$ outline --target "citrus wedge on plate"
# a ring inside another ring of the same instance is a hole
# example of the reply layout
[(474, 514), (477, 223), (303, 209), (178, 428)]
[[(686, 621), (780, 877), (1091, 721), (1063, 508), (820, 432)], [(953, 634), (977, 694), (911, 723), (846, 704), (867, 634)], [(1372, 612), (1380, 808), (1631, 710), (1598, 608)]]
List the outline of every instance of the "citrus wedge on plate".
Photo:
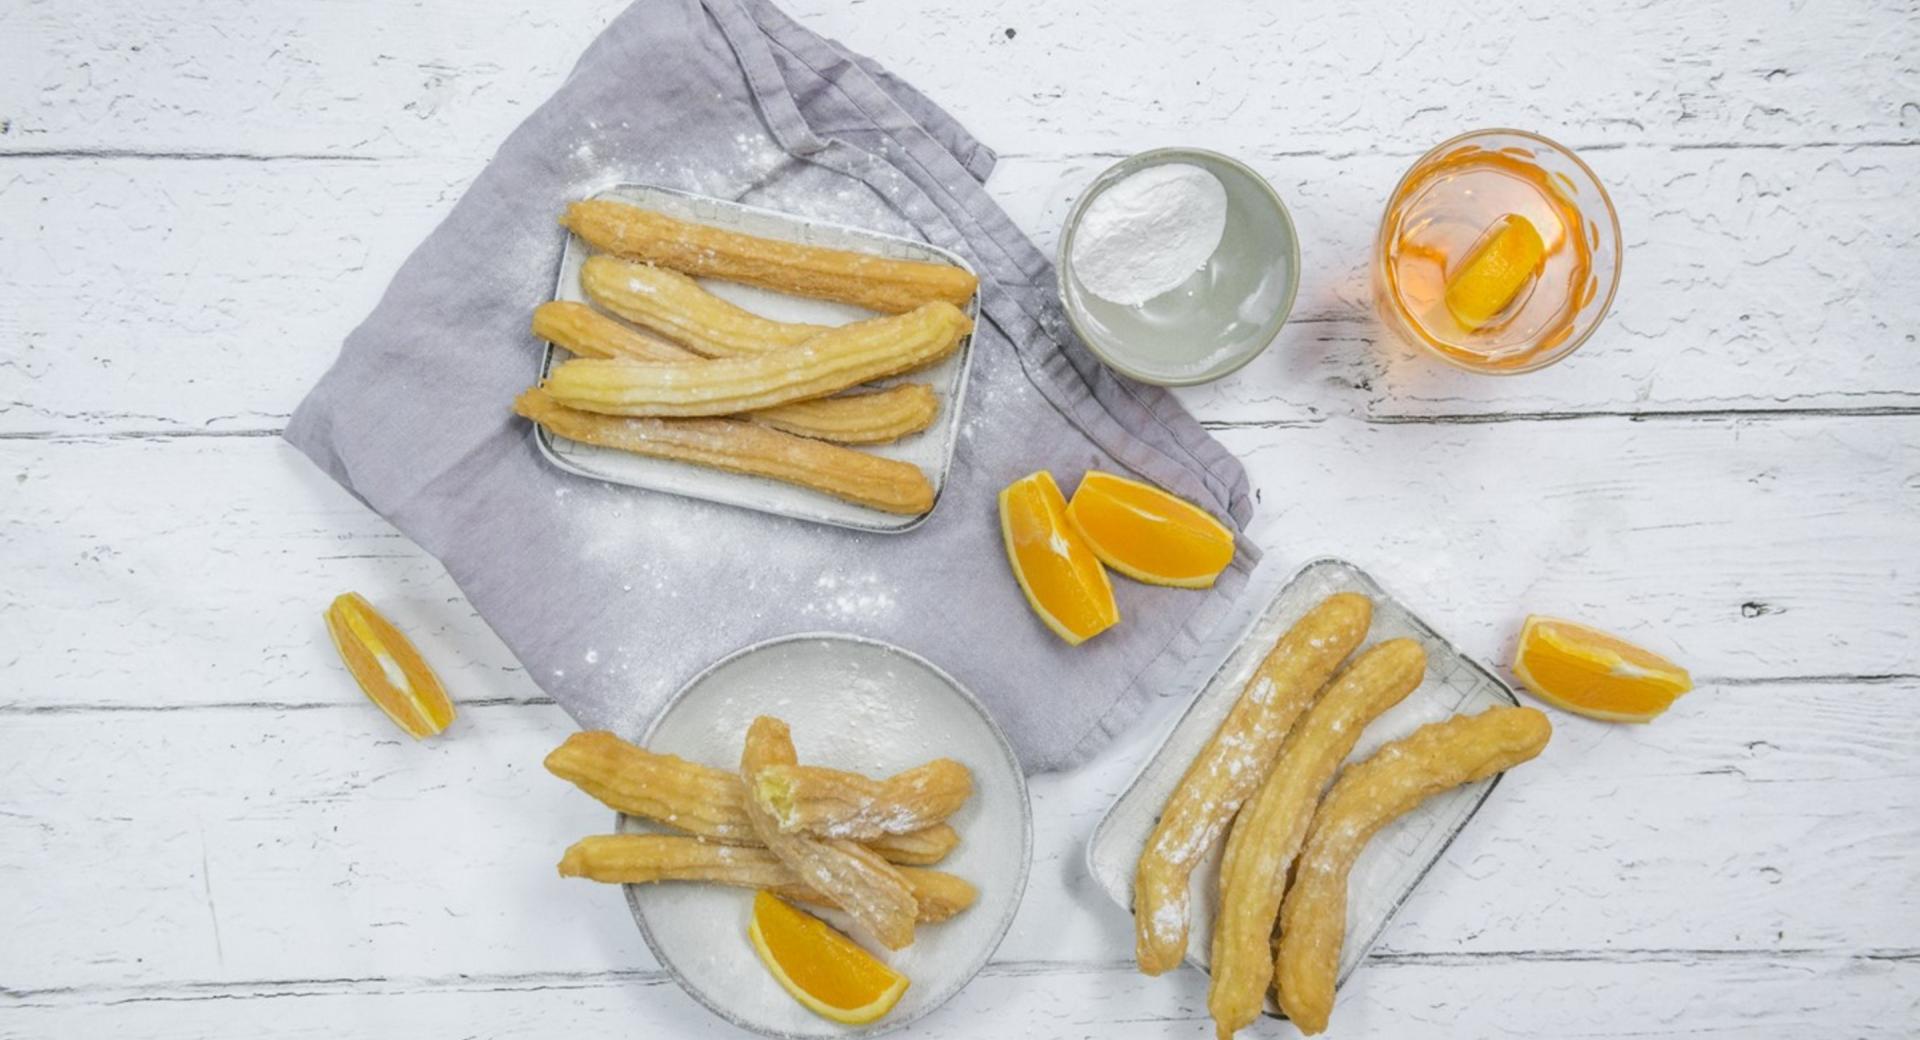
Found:
[(1460, 323), (1470, 329), (1477, 329), (1489, 323), (1508, 307), (1539, 268), (1545, 253), (1544, 241), (1533, 224), (1520, 214), (1507, 214), (1501, 223), (1469, 256), (1455, 276), (1448, 281), (1444, 297), (1446, 307)]
[(793, 907), (767, 891), (756, 893), (749, 936), (759, 957), (778, 983), (805, 1007), (830, 1020), (851, 1025), (872, 1023), (887, 1014), (897, 1003), (910, 983), (907, 977), (894, 970), (823, 921)]
[(1109, 580), (1101, 563), (1067, 517), (1067, 502), (1049, 473), (1043, 469), (1009, 484), (999, 495), (999, 509), (1004, 543), (1012, 570), (1026, 598), (1039, 619), (1070, 645), (1076, 645), (1119, 622), (1119, 613)]
[(1527, 690), (1553, 706), (1592, 718), (1620, 722), (1646, 722), (1668, 709), (1678, 697), (1692, 688), (1689, 672), (1664, 657), (1588, 626), (1565, 620), (1531, 615), (1526, 619), (1512, 665), (1513, 674)]
[(365, 693), (394, 723), (418, 740), (441, 733), (452, 721), (456, 712), (438, 678), (405, 635), (382, 616), (358, 593), (346, 593), (336, 598), (324, 614), (333, 643), (349, 671)]
[(1068, 518), (1101, 562), (1127, 576), (1146, 583), (1191, 588), (1209, 588), (1234, 557), (1234, 535), (1205, 510), (1151, 485), (1099, 471), (1087, 472), (1067, 508)]

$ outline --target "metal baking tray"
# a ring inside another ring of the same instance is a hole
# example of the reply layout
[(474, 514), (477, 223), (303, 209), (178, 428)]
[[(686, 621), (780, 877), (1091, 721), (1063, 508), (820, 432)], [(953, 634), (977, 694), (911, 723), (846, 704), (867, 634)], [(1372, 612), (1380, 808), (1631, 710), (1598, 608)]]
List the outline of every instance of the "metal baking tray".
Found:
[[(932, 515), (901, 516), (847, 502), (819, 492), (759, 477), (731, 473), (672, 460), (650, 458), (557, 437), (539, 427), (536, 441), (549, 462), (569, 472), (618, 484), (736, 506), (790, 518), (879, 533), (900, 533), (914, 529)], [(899, 259), (948, 264), (973, 271), (960, 255), (927, 243), (657, 186), (627, 183), (602, 190), (591, 197), (625, 201), (679, 218), (742, 233)], [(862, 449), (918, 465), (934, 486), (936, 510), (950, 471), (971, 364), (973, 335), (967, 335), (954, 352), (938, 364), (876, 385), (908, 381), (931, 383), (941, 410), (931, 428), (896, 442)], [(872, 311), (833, 302), (801, 298), (735, 283), (702, 279), (703, 287), (741, 307), (776, 320), (834, 325), (874, 316)], [(586, 303), (579, 281), (579, 269), (592, 250), (571, 233), (563, 252), (554, 299)], [(569, 353), (549, 343), (539, 365), (540, 380)], [(964, 310), (978, 321), (978, 293)]]
[[(1404, 636), (1418, 639), (1429, 657), (1424, 683), (1367, 728), (1348, 761), (1363, 760), (1384, 743), (1405, 736), (1427, 722), (1519, 703), (1509, 686), (1462, 653), (1357, 566), (1339, 559), (1320, 559), (1300, 569), (1257, 614), (1220, 667), (1202, 687), (1173, 729), (1095, 828), (1087, 848), (1087, 868), (1100, 887), (1122, 908), (1132, 909), (1132, 872), (1169, 795), (1279, 636), (1322, 599), (1337, 592), (1360, 592), (1374, 601), (1372, 624), (1364, 645)], [(1500, 782), (1498, 775), (1435, 796), (1379, 832), (1357, 860), (1350, 877), (1346, 934), (1337, 978), (1343, 983), (1386, 929), (1396, 912)], [(1194, 874), (1191, 889), (1192, 922), (1186, 962), (1208, 970), (1222, 840)], [(1269, 997), (1269, 1014), (1279, 1014)]]

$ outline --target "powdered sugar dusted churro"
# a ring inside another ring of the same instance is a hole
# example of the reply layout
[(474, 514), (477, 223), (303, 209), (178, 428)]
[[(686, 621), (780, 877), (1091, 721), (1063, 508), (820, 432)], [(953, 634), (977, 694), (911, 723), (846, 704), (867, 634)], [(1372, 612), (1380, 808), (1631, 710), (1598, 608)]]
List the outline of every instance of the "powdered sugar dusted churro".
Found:
[(800, 765), (770, 765), (755, 777), (750, 792), (784, 832), (867, 841), (885, 834), (910, 833), (944, 821), (965, 804), (972, 792), (971, 773), (961, 764), (949, 759), (939, 759), (878, 781), (857, 774)]
[[(610, 883), (704, 882), (739, 887), (772, 889), (787, 898), (828, 906), (835, 905), (825, 896), (803, 884), (795, 873), (764, 847), (721, 845), (686, 836), (645, 834), (616, 834), (585, 837), (567, 849), (558, 867), (560, 875)], [(963, 879), (944, 872), (905, 867), (898, 869), (915, 896), (918, 922), (944, 921), (973, 905), (978, 891)]]
[[(817, 839), (783, 832), (753, 797), (747, 799), (747, 815), (759, 840), (806, 885), (822, 894), (847, 913), (861, 929), (890, 949), (901, 949), (913, 942), (918, 905), (911, 890), (899, 872), (878, 855), (856, 843), (840, 839)], [(749, 783), (770, 765), (795, 765), (797, 760), (786, 723), (763, 715), (750, 725), (740, 759), (740, 777)]]
[(1190, 918), (1189, 880), (1195, 867), (1221, 835), (1243, 802), (1264, 779), (1281, 744), (1297, 717), (1350, 651), (1361, 642), (1371, 621), (1371, 602), (1364, 596), (1345, 592), (1326, 598), (1283, 635), (1256, 671), (1226, 717), (1177, 785), (1146, 845), (1136, 869), (1134, 895), (1137, 960), (1142, 971), (1157, 975), (1179, 965), (1186, 951)]
[(565, 407), (542, 388), (525, 391), (515, 402), (515, 411), (565, 438), (659, 458), (673, 459), (797, 484), (882, 511), (912, 515), (932, 509), (936, 492), (922, 471), (914, 465), (795, 435), (750, 422), (730, 419), (685, 420), (607, 416)]
[(972, 326), (971, 320), (951, 305), (933, 302), (906, 314), (868, 320), (835, 328), (793, 348), (752, 357), (664, 363), (638, 363), (621, 360), (579, 359), (556, 366), (545, 387), (560, 404), (605, 414), (657, 417), (695, 417), (728, 415), (829, 395), (855, 385), (919, 368), (948, 355)]
[(1435, 794), (1505, 770), (1534, 758), (1548, 743), (1552, 727), (1544, 714), (1531, 708), (1505, 707), (1428, 724), (1407, 737), (1386, 745), (1368, 759), (1345, 770), (1316, 810), (1280, 914), (1280, 938), (1274, 970), (1280, 1005), (1297, 1028), (1309, 1035), (1323, 1031), (1332, 1009), (1338, 965), (1345, 932), (1348, 873), (1361, 850), (1379, 829)]
[(572, 203), (561, 222), (595, 248), (694, 275), (726, 279), (798, 295), (837, 300), (888, 313), (905, 312), (932, 300), (962, 306), (978, 288), (975, 276), (952, 265), (890, 259), (862, 253), (822, 248), (728, 231), (672, 218), (660, 213), (616, 201), (594, 200)]
[(581, 287), (590, 300), (614, 314), (667, 337), (701, 355), (716, 358), (749, 357), (795, 346), (828, 330), (827, 326), (776, 321), (754, 314), (706, 291), (690, 278), (673, 270), (602, 255), (587, 258), (580, 271)]
[(1329, 684), (1295, 725), (1280, 750), (1271, 773), (1234, 820), (1221, 869), (1219, 905), (1214, 921), (1208, 1006), (1223, 1040), (1253, 1022), (1260, 1014), (1274, 970), (1271, 939), (1291, 863), (1303, 840), (1323, 788), (1349, 754), (1368, 723), (1415, 690), (1424, 676), (1426, 655), (1416, 640), (1402, 638), (1384, 642), (1363, 652)]

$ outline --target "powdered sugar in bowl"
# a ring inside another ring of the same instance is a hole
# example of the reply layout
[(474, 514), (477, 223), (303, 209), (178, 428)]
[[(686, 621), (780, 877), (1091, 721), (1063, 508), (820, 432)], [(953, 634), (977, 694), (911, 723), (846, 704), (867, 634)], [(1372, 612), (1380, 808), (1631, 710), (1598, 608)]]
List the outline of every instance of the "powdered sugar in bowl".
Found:
[(1136, 380), (1163, 385), (1192, 385), (1220, 378), (1247, 364), (1274, 339), (1290, 312), (1298, 286), (1299, 248), (1290, 214), (1270, 185), (1254, 170), (1224, 155), (1197, 149), (1167, 148), (1144, 152), (1121, 161), (1095, 178), (1071, 209), (1058, 248), (1059, 289), (1068, 318), (1085, 343), (1110, 367)]

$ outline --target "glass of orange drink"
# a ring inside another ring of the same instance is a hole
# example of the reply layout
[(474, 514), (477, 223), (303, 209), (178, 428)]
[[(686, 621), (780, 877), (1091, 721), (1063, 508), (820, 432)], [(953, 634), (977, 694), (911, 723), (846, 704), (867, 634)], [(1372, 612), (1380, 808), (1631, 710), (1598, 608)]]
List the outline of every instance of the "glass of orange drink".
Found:
[(1568, 355), (1589, 337), (1607, 313), (1620, 278), (1621, 234), (1612, 202), (1592, 170), (1568, 149), (1543, 137), (1514, 129), (1472, 131), (1444, 142), (1421, 157), (1401, 179), (1390, 198), (1377, 235), (1373, 280), (1376, 304), (1384, 323), (1405, 339), (1462, 368), (1482, 373), (1513, 374), (1539, 369)]

